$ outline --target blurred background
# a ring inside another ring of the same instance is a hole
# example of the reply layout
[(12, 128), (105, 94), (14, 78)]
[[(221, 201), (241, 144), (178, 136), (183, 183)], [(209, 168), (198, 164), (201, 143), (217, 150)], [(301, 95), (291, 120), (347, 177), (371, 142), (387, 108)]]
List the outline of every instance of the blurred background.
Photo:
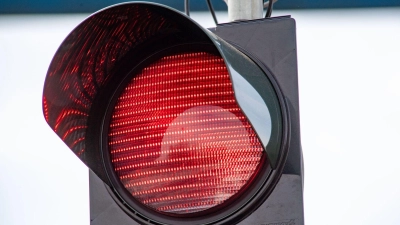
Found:
[[(273, 16), (290, 15), (297, 20), (297, 36), (302, 142), (305, 165), (305, 187), (304, 191), (305, 219), (307, 225), (370, 224), (400, 225), (400, 143), (400, 0), (335, 0), (279, 0), (274, 7)], [(119, 2), (114, 0), (88, 0), (54, 1), (0, 0), (0, 225), (85, 225), (89, 223), (88, 169), (48, 127), (42, 115), (41, 102), (43, 84), (49, 63), (58, 47), (71, 30), (92, 13), (104, 7)], [(215, 25), (204, 1), (191, 1), (191, 17), (206, 28)], [(227, 22), (227, 9), (223, 0), (213, 0), (219, 22)], [(166, 0), (158, 2), (183, 11), (183, 0)]]

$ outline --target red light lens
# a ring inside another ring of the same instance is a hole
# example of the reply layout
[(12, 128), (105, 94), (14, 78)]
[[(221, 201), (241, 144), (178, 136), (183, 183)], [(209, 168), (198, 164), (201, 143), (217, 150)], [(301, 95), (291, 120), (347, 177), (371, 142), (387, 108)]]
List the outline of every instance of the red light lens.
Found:
[(221, 57), (207, 52), (197, 52), (193, 53), (184, 53), (163, 57), (143, 69), (131, 80), (117, 100), (111, 119), (108, 136), (108, 142), (113, 168), (123, 185), (137, 201), (159, 212), (181, 214), (200, 212), (221, 204), (242, 190), (252, 179), (257, 172), (260, 162), (265, 155), (261, 144), (251, 126), (236, 103), (228, 71)]

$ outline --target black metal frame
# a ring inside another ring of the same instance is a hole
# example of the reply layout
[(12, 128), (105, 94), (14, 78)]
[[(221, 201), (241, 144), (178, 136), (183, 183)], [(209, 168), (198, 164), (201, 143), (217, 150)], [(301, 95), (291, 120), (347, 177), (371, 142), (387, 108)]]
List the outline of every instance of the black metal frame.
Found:
[[(222, 204), (202, 212), (183, 215), (163, 213), (158, 212), (145, 206), (139, 202), (126, 190), (113, 169), (108, 149), (108, 128), (114, 106), (118, 98), (126, 86), (133, 78), (136, 72), (155, 60), (171, 53), (205, 50), (210, 53), (219, 54), (215, 46), (209, 43), (189, 43), (185, 44), (177, 43), (176, 45), (153, 53), (149, 51), (140, 63), (132, 63), (132, 59), (128, 59), (129, 65), (137, 65), (128, 70), (123, 63), (119, 70), (123, 74), (116, 76), (118, 80), (109, 83), (111, 84), (103, 90), (109, 97), (101, 96), (101, 105), (93, 106), (98, 115), (104, 115), (100, 120), (94, 123), (102, 125), (97, 130), (98, 139), (103, 157), (103, 165), (111, 185), (108, 189), (110, 194), (123, 211), (132, 218), (140, 223), (155, 224), (172, 224), (176, 225), (185, 224), (231, 224), (242, 219), (257, 208), (271, 193), (279, 179), (287, 153), (288, 152), (283, 150), (280, 159), (279, 167), (275, 169), (271, 168), (265, 157), (258, 170), (259, 172), (252, 183), (247, 186), (242, 188), (242, 192), (238, 193)], [(287, 135), (283, 135), (281, 148), (287, 148)], [(287, 112), (286, 107), (281, 94), (280, 96), (282, 112)], [(154, 46), (155, 40), (145, 46)], [(283, 132), (290, 133), (287, 126)], [(272, 77), (272, 75), (268, 75), (269, 81)], [(163, 47), (160, 45), (154, 49)], [(279, 93), (279, 89), (274, 90)], [(284, 113), (286, 118), (288, 115)], [(142, 57), (144, 52), (141, 52)]]

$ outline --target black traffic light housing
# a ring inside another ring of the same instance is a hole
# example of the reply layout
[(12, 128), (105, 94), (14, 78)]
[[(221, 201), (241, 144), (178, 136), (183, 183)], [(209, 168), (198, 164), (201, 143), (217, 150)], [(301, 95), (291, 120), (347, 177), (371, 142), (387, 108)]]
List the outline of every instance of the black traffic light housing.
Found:
[[(156, 4), (142, 3), (125, 3), (105, 9), (91, 16), (76, 28), (61, 45), (50, 66), (44, 89), (43, 107), (46, 120), (53, 129), (73, 151), (90, 169), (91, 225), (120, 224), (158, 224), (233, 224), (243, 221), (239, 224), (303, 224), (302, 167), (297, 80), (297, 63), (294, 19), (283, 17), (233, 23), (220, 25), (212, 29), (213, 34), (203, 29), (184, 15), (176, 11)], [(209, 210), (204, 213), (190, 214), (186, 217), (155, 212), (143, 206), (130, 196), (119, 182), (114, 172), (107, 147), (107, 129), (116, 100), (130, 78), (130, 74), (143, 64), (175, 51), (199, 51), (199, 49), (216, 54), (221, 54), (230, 73), (237, 102), (253, 126), (268, 156), (264, 175), (257, 175), (249, 190), (233, 197), (216, 210)], [(250, 83), (251, 90), (262, 103), (260, 108), (255, 108), (243, 98)], [(271, 124), (267, 126), (260, 126), (260, 119), (265, 114), (262, 107), (266, 107)]]
[(299, 104), (297, 62), (296, 29), (295, 20), (287, 16), (258, 20), (238, 22), (227, 24), (223, 24), (211, 29), (211, 31), (247, 54), (260, 65), (271, 71), (284, 94), (290, 116), (290, 140), (288, 144), (289, 149), (287, 158), (282, 172), (282, 176), (279, 182), (269, 198), (251, 215), (239, 224), (245, 225), (256, 224), (286, 224), (290, 225), (304, 224), (303, 193), (304, 176), (300, 129)]

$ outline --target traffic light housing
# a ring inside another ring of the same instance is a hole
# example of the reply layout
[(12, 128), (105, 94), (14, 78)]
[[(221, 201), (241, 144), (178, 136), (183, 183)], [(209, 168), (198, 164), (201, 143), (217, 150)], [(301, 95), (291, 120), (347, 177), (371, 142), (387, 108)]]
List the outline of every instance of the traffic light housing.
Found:
[[(297, 69), (295, 30), (294, 19), (283, 17), (219, 25), (210, 32), (179, 12), (157, 4), (145, 3), (124, 3), (107, 8), (94, 14), (81, 23), (63, 42), (51, 62), (44, 86), (43, 109), (46, 121), (55, 132), (90, 169), (91, 207), (91, 224), (133, 224), (133, 220), (141, 224), (235, 224), (246, 218), (242, 223), (291, 222), (303, 224), (302, 191), (302, 165), (298, 110)], [(258, 220), (253, 218), (273, 197), (272, 192), (283, 191), (285, 185), (296, 188), (277, 198), (282, 207), (291, 207), (289, 218), (281, 212)], [(274, 188), (280, 180), (282, 188)]]

